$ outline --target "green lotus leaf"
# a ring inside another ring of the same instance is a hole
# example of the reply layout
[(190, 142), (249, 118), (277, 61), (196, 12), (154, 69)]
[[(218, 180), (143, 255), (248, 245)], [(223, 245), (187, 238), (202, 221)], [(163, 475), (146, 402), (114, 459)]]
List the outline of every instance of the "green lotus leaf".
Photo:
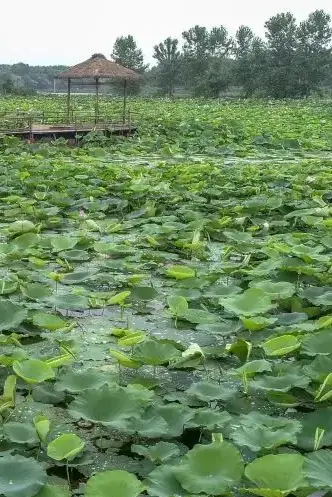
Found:
[[(59, 236), (51, 238), (51, 245), (55, 252), (60, 252), (65, 250), (69, 250), (75, 247), (78, 241), (77, 239), (70, 237), (62, 236)], [(62, 253), (61, 256), (62, 258)]]
[(123, 305), (126, 299), (131, 295), (131, 291), (123, 291), (113, 296), (108, 300), (108, 304), (111, 305)]
[(284, 356), (289, 354), (297, 350), (301, 347), (301, 343), (298, 338), (292, 335), (282, 335), (275, 338), (269, 340), (265, 342), (262, 346), (266, 355), (270, 357), (279, 356)]
[(220, 304), (229, 312), (233, 313), (239, 316), (249, 317), (263, 314), (271, 310), (276, 307), (276, 304), (273, 304), (270, 295), (266, 294), (263, 290), (254, 288), (252, 288), (247, 290), (241, 294), (219, 300)]
[(218, 322), (218, 316), (207, 311), (206, 311), (199, 309), (189, 309), (179, 315), (179, 318), (187, 321), (194, 324), (212, 324)]
[(304, 375), (301, 375), (288, 373), (279, 376), (267, 375), (261, 377), (251, 382), (251, 387), (255, 389), (261, 390), (265, 390), (270, 391), (270, 390), (282, 392), (286, 392), (290, 391), (294, 387), (304, 388), (308, 386), (310, 379)]
[(310, 335), (302, 341), (302, 347), (303, 353), (311, 356), (318, 355), (332, 355), (332, 328), (328, 328), (321, 331), (317, 333)]
[(65, 486), (55, 485), (46, 484), (38, 493), (35, 497), (70, 497), (71, 495), (69, 488)]
[(303, 427), (298, 436), (297, 445), (298, 447), (307, 451), (312, 451), (315, 447), (315, 442), (316, 430), (320, 429), (324, 431), (323, 435), (319, 442), (318, 449), (332, 445), (332, 407), (328, 407), (326, 408), (318, 409), (312, 412), (306, 414), (302, 417), (301, 422)]
[(241, 416), (233, 422), (230, 427), (232, 428), (231, 437), (237, 445), (249, 447), (252, 451), (257, 452), (264, 449), (269, 450), (290, 443), (295, 445), (297, 440), (296, 435), (301, 431), (302, 427), (300, 422), (281, 417), (277, 418), (256, 412), (251, 412), (250, 414)]
[(232, 419), (228, 412), (224, 411), (215, 410), (210, 408), (202, 408), (198, 409), (195, 409), (193, 418), (187, 422), (186, 427), (190, 428), (195, 427), (204, 428), (212, 431), (217, 430), (223, 429)]
[(133, 286), (131, 291), (131, 295), (132, 299), (144, 301), (149, 301), (155, 299), (158, 295), (158, 293), (153, 287), (149, 286), (143, 287), (145, 286)]
[(23, 320), (27, 317), (27, 310), (20, 306), (15, 304), (8, 300), (0, 300), (0, 331), (15, 328), (21, 324)]
[(292, 408), (297, 407), (301, 403), (297, 398), (290, 394), (285, 393), (276, 391), (272, 391), (267, 394), (267, 398), (271, 404), (275, 405), (279, 407), (288, 408)]
[(85, 443), (80, 437), (73, 433), (67, 433), (61, 435), (55, 439), (47, 445), (47, 455), (53, 459), (57, 461), (66, 460), (70, 460), (74, 458), (84, 449)]
[(248, 318), (241, 316), (241, 320), (244, 327), (249, 330), (252, 331), (258, 331), (266, 328), (274, 324), (277, 320), (277, 318), (268, 318), (261, 316), (254, 317)]
[(62, 284), (69, 285), (74, 285), (78, 283), (85, 283), (91, 279), (95, 274), (98, 270), (92, 271), (79, 271), (71, 273), (66, 274), (61, 281)]
[(70, 310), (85, 310), (89, 308), (89, 300), (87, 296), (81, 295), (67, 294), (62, 295), (56, 295), (50, 300), (55, 307), (59, 309)]
[(332, 464), (332, 450), (320, 450), (313, 453), (307, 455), (305, 459), (303, 469), (305, 476), (308, 480), (310, 486), (317, 488), (332, 488), (332, 474), (331, 470)]
[(9, 232), (15, 234), (25, 233), (29, 232), (34, 231), (36, 227), (35, 224), (28, 220), (19, 220), (10, 224), (8, 227)]
[(169, 343), (163, 343), (157, 340), (145, 340), (145, 341), (137, 345), (134, 350), (133, 359), (139, 362), (155, 366), (167, 364), (177, 357), (181, 357), (181, 353), (179, 350)]
[(12, 442), (20, 444), (38, 444), (38, 439), (37, 434), (34, 426), (28, 423), (13, 422), (9, 422), (3, 425), (3, 432), (6, 437)]
[(52, 289), (48, 286), (38, 283), (30, 283), (23, 287), (22, 286), (22, 291), (23, 295), (24, 295), (30, 299), (35, 300), (42, 300), (48, 297), (52, 294)]
[(15, 374), (30, 384), (36, 384), (51, 379), (55, 378), (55, 373), (51, 366), (45, 362), (40, 360), (34, 359), (28, 359), (20, 362), (15, 360), (13, 364), (13, 369)]
[(332, 370), (332, 356), (319, 355), (309, 364), (304, 366), (303, 371), (311, 378), (317, 380), (323, 380)]
[(174, 467), (167, 465), (162, 465), (158, 467), (148, 475), (148, 487), (147, 491), (150, 496), (157, 497), (168, 497), (172, 496), (183, 497), (187, 497), (188, 493), (182, 488), (179, 482), (175, 477), (174, 472)]
[(25, 457), (18, 455), (7, 455), (0, 458), (0, 495), (4, 495), (6, 497), (33, 497), (44, 485), (46, 481), (47, 475), (41, 464), (34, 459)]
[(20, 250), (23, 251), (31, 247), (36, 245), (38, 240), (38, 235), (34, 233), (29, 233), (29, 232), (18, 236), (11, 240), (10, 245), (11, 246), (15, 247), (16, 250)]
[(225, 387), (219, 384), (206, 381), (201, 382), (193, 383), (190, 388), (185, 393), (190, 396), (195, 397), (204, 402), (210, 402), (214, 400), (229, 400), (234, 394), (234, 390), (230, 389), (225, 389)]
[[(260, 489), (266, 489), (282, 491), (285, 496), (307, 485), (303, 471), (304, 457), (299, 454), (279, 454), (277, 455), (268, 455), (257, 459), (247, 465), (245, 471), (245, 476), (254, 484)], [(246, 490), (251, 491), (251, 489)]]
[(17, 290), (18, 286), (18, 282), (16, 280), (12, 279), (4, 279), (0, 280), (0, 295), (7, 295), (13, 293)]
[(59, 378), (56, 384), (56, 391), (68, 391), (74, 393), (78, 393), (90, 389), (98, 389), (104, 385), (114, 383), (111, 376), (94, 369), (90, 369), (85, 371), (69, 371), (64, 374), (61, 378)]
[(270, 372), (272, 371), (272, 367), (271, 363), (263, 359), (258, 359), (260, 360), (256, 360), (248, 362), (247, 362), (242, 366), (239, 368), (235, 370), (235, 374), (238, 376), (242, 377), (243, 375), (250, 376), (257, 374), (257, 373), (266, 372), (266, 371)]
[(119, 471), (109, 471), (97, 473), (90, 478), (87, 483), (84, 495), (87, 497), (137, 497), (145, 490), (145, 485), (140, 482), (134, 475), (125, 471), (117, 470)]
[(263, 280), (259, 281), (253, 281), (248, 285), (252, 288), (256, 288), (261, 289), (264, 293), (269, 295), (272, 300), (283, 299), (289, 298), (293, 296), (295, 292), (295, 287), (292, 283), (280, 281), (275, 282), (271, 280)]
[(113, 349), (109, 349), (109, 353), (118, 363), (118, 364), (128, 368), (137, 369), (141, 367), (142, 363), (138, 361), (133, 359), (127, 355), (119, 351)]
[(197, 445), (183, 457), (182, 463), (173, 470), (176, 479), (180, 482), (181, 486), (189, 492), (196, 493), (205, 493), (209, 495), (221, 495), (230, 488), (238, 484), (241, 480), (244, 468), (244, 464), (241, 454), (232, 444), (225, 442), (215, 442), (209, 445)]
[(38, 415), (33, 418), (34, 427), (41, 442), (46, 443), (47, 436), (50, 430), (51, 423), (47, 417), (42, 415)]
[(181, 436), (183, 432), (185, 426), (195, 415), (195, 411), (186, 406), (176, 403), (170, 403), (170, 404), (159, 406), (155, 409), (157, 414), (161, 416), (165, 420), (168, 425), (166, 435), (173, 438)]
[(332, 287), (318, 287), (310, 286), (302, 291), (300, 294), (301, 297), (306, 299), (310, 302), (315, 305), (328, 306), (332, 306)]
[(66, 327), (67, 323), (65, 320), (60, 317), (56, 315), (44, 312), (36, 312), (33, 316), (33, 324), (38, 327), (49, 330), (50, 331), (55, 331)]
[(97, 390), (87, 390), (83, 392), (70, 404), (69, 411), (72, 416), (77, 418), (81, 418), (98, 423), (102, 423), (116, 426), (117, 421), (121, 421), (132, 417), (136, 418), (140, 416), (143, 408), (146, 404), (146, 401), (140, 399), (132, 392), (128, 392), (125, 388), (121, 388), (116, 386), (107, 386), (107, 385)]
[(170, 278), (173, 278), (177, 280), (183, 280), (194, 277), (195, 275), (195, 270), (189, 267), (180, 265), (175, 265), (167, 268), (166, 273)]
[(131, 445), (131, 451), (145, 457), (149, 458), (153, 462), (161, 463), (179, 455), (180, 455), (180, 451), (179, 447), (175, 444), (161, 441), (157, 443), (153, 446)]
[(167, 300), (168, 305), (173, 316), (178, 316), (186, 312), (189, 308), (187, 300), (182, 296), (169, 296)]
[(80, 262), (87, 261), (90, 259), (90, 255), (87, 251), (74, 249), (75, 250), (62, 251), (60, 255), (59, 256), (69, 261)]

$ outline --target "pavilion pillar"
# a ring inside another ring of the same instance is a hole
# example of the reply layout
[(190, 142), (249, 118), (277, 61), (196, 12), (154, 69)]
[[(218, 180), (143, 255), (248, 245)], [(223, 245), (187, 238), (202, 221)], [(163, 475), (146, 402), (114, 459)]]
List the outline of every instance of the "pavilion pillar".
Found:
[(71, 99), (71, 80), (72, 79), (68, 78), (67, 96), (67, 116), (68, 122), (70, 121), (70, 117)]
[(95, 81), (96, 87), (95, 104), (95, 123), (96, 125), (99, 121), (99, 82), (100, 84), (99, 79), (100, 78), (96, 78)]
[(127, 99), (127, 81), (125, 78), (124, 83), (124, 87), (123, 104), (123, 123), (124, 125), (126, 121), (126, 117)]

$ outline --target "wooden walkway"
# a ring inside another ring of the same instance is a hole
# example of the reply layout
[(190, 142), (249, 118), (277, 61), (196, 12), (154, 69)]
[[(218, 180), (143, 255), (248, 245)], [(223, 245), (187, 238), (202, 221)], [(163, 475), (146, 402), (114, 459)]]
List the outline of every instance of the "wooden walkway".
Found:
[(0, 129), (0, 135), (15, 136), (20, 138), (29, 140), (52, 139), (64, 138), (73, 140), (86, 135), (91, 132), (100, 132), (107, 136), (116, 135), (129, 136), (136, 132), (137, 128), (135, 125), (129, 124), (114, 123), (114, 124), (101, 125), (85, 124), (75, 126), (73, 125), (52, 125), (40, 124), (32, 125), (32, 127), (21, 129)]

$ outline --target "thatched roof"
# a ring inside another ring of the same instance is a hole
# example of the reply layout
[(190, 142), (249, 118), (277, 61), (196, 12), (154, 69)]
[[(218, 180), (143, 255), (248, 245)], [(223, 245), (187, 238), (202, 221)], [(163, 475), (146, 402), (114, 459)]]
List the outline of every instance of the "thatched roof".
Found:
[(103, 79), (131, 80), (139, 78), (139, 74), (132, 70), (124, 67), (114, 62), (109, 60), (102, 54), (94, 54), (87, 60), (61, 73), (56, 76), (57, 79), (94, 79), (98, 78)]

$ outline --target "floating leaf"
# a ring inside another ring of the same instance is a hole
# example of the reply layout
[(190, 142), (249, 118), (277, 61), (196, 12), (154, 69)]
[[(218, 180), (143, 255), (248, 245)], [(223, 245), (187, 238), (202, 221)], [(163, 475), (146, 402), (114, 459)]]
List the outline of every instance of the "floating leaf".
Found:
[(34, 426), (28, 423), (13, 422), (9, 422), (3, 425), (3, 429), (4, 435), (12, 442), (20, 444), (38, 444), (38, 438)]
[(48, 286), (37, 283), (30, 283), (23, 287), (22, 288), (22, 293), (27, 297), (33, 300), (40, 300), (44, 299), (48, 297), (52, 294), (52, 289)]
[(209, 445), (197, 445), (184, 456), (182, 463), (173, 470), (176, 478), (180, 483), (183, 488), (192, 493), (199, 493), (203, 492), (209, 495), (220, 495), (232, 487), (238, 484), (242, 477), (244, 466), (241, 455), (237, 449), (229, 443), (225, 442), (216, 442)]
[(47, 475), (41, 464), (34, 459), (25, 457), (18, 455), (7, 455), (0, 458), (0, 495), (4, 495), (6, 497), (33, 497), (42, 488), (46, 481)]
[(67, 323), (67, 322), (58, 316), (56, 315), (44, 312), (36, 312), (33, 316), (33, 324), (41, 328), (46, 329), (50, 331), (55, 331), (62, 328), (66, 327)]
[(301, 344), (297, 337), (290, 335), (282, 335), (275, 338), (269, 340), (265, 342), (262, 346), (266, 355), (271, 357), (276, 356), (282, 356), (287, 355), (297, 350), (301, 347)]
[(27, 316), (27, 310), (20, 306), (15, 304), (8, 300), (0, 300), (0, 331), (15, 328), (22, 323), (22, 322)]
[(14, 234), (25, 233), (32, 231), (34, 231), (36, 227), (35, 224), (28, 220), (20, 220), (12, 223), (8, 226), (8, 230), (12, 233)]
[(131, 292), (129, 291), (125, 291), (115, 295), (108, 300), (108, 304), (111, 305), (123, 305), (125, 301), (131, 294)]
[(180, 451), (179, 447), (175, 444), (161, 441), (154, 445), (148, 447), (140, 445), (132, 445), (131, 450), (133, 452), (148, 458), (153, 462), (161, 463), (170, 459), (176, 456), (180, 455)]
[(136, 477), (136, 476), (128, 472), (119, 470), (120, 471), (108, 471), (100, 473), (97, 473), (90, 478), (87, 483), (84, 495), (88, 497), (137, 497), (145, 490), (145, 486)]
[(112, 383), (112, 379), (111, 376), (94, 369), (90, 369), (85, 371), (71, 371), (67, 372), (57, 381), (56, 386), (56, 390), (61, 391), (68, 391), (74, 393), (78, 393), (85, 390), (90, 389), (97, 389), (108, 383)]
[(57, 461), (66, 460), (70, 460), (74, 458), (84, 449), (85, 443), (82, 439), (75, 434), (71, 433), (67, 433), (61, 435), (48, 444), (47, 449), (47, 455), (53, 459)]
[(174, 467), (167, 465), (162, 465), (158, 467), (148, 475), (148, 494), (154, 497), (165, 497), (176, 496), (183, 497), (187, 496), (187, 492), (182, 488), (179, 482), (175, 477), (174, 472)]
[(131, 291), (131, 295), (132, 299), (134, 299), (144, 301), (149, 301), (154, 299), (158, 296), (158, 292), (152, 287), (146, 286), (147, 287), (139, 286), (134, 286)]
[(272, 303), (270, 296), (260, 289), (252, 288), (239, 295), (237, 295), (219, 300), (220, 304), (229, 312), (233, 313), (239, 316), (254, 316), (263, 314), (271, 310), (277, 306)]
[(163, 343), (157, 340), (147, 340), (135, 347), (133, 358), (135, 360), (138, 362), (155, 366), (166, 364), (170, 362), (175, 358), (181, 356), (181, 352), (169, 343)]
[(64, 486), (56, 485), (52, 485), (46, 484), (38, 493), (35, 497), (70, 497), (71, 495), (70, 491), (69, 491), (68, 487)]
[(46, 416), (40, 415), (36, 415), (33, 419), (34, 426), (36, 430), (38, 436), (41, 442), (46, 443), (47, 436), (50, 430), (50, 422)]
[(171, 296), (167, 298), (167, 302), (171, 312), (174, 316), (178, 316), (184, 313), (188, 310), (188, 304), (187, 299), (181, 296)]
[[(307, 485), (303, 472), (304, 457), (299, 454), (279, 454), (277, 455), (268, 455), (257, 459), (247, 465), (245, 471), (245, 476), (259, 488), (253, 490), (253, 494), (265, 496), (260, 490), (268, 489), (281, 491), (284, 496), (298, 489)], [(252, 491), (249, 487), (247, 491)]]
[(60, 236), (56, 237), (51, 238), (51, 244), (54, 250), (54, 251), (58, 252), (71, 249), (77, 244), (78, 240), (72, 237)]
[(295, 287), (292, 283), (280, 281), (275, 282), (271, 280), (264, 280), (260, 281), (253, 281), (248, 285), (252, 288), (257, 288), (261, 290), (272, 298), (272, 300), (289, 298), (293, 296), (295, 292)]
[(332, 475), (331, 471), (332, 463), (332, 450), (320, 450), (310, 454), (308, 454), (305, 459), (303, 469), (305, 475), (308, 479), (310, 486), (317, 488), (332, 488)]
[(266, 328), (270, 326), (276, 322), (278, 318), (268, 318), (261, 316), (246, 318), (242, 316), (241, 319), (243, 326), (247, 329), (251, 331), (258, 331)]
[(332, 407), (326, 407), (328, 408), (319, 409), (304, 415), (301, 421), (303, 429), (299, 434), (297, 443), (298, 447), (307, 451), (312, 451), (315, 447), (315, 436), (317, 428), (324, 430), (324, 434), (319, 443), (318, 449), (323, 447), (332, 445)]
[(166, 272), (167, 276), (168, 276), (177, 280), (182, 280), (194, 277), (195, 275), (195, 270), (189, 267), (180, 265), (174, 265), (176, 266), (171, 266), (167, 268)]
[(186, 391), (187, 395), (195, 397), (204, 402), (209, 402), (215, 400), (229, 400), (234, 394), (234, 390), (228, 389), (219, 384), (205, 381), (201, 381), (203, 382), (193, 383), (190, 388)]
[(296, 444), (296, 434), (301, 431), (302, 427), (300, 422), (281, 417), (277, 418), (256, 412), (251, 412), (250, 414), (240, 416), (238, 420), (235, 420), (232, 426), (233, 430), (231, 437), (237, 445), (249, 447), (253, 451), (257, 452), (263, 449), (268, 450), (287, 444), (287, 443)]
[(199, 309), (189, 309), (179, 315), (179, 318), (190, 322), (196, 324), (212, 324), (218, 322), (218, 316), (207, 311), (206, 311)]
[(117, 387), (104, 386), (97, 390), (87, 390), (80, 394), (70, 405), (69, 411), (75, 418), (82, 418), (91, 421), (114, 425), (115, 427), (117, 422), (120, 422), (125, 419), (139, 417), (146, 401), (139, 399), (134, 393), (130, 392), (123, 388)]
[(118, 363), (119, 364), (125, 367), (136, 369), (140, 368), (142, 365), (142, 363), (138, 361), (133, 359), (125, 354), (119, 351), (113, 349), (109, 349), (109, 353)]
[(30, 384), (40, 383), (47, 380), (51, 379), (55, 377), (55, 373), (51, 366), (44, 362), (40, 360), (34, 359), (28, 359), (23, 361), (14, 361), (13, 365), (13, 369), (15, 374)]

